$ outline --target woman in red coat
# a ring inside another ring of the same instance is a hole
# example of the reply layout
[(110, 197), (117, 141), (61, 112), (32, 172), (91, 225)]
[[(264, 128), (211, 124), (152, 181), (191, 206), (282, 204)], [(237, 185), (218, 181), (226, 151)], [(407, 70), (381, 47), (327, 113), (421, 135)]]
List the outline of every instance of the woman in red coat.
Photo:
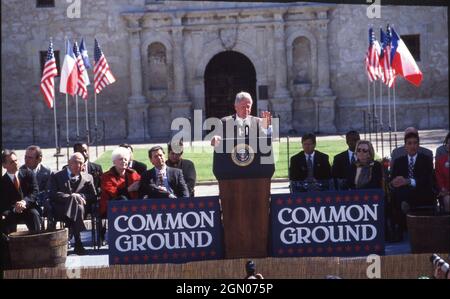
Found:
[(450, 158), (449, 160), (450, 152), (449, 153), (450, 145), (450, 133), (448, 133), (445, 139), (444, 143), (446, 147), (448, 154), (440, 156), (436, 162), (435, 169), (436, 180), (438, 185), (439, 191), (439, 196), (443, 199), (444, 209), (446, 212), (450, 212), (450, 171)]
[(106, 218), (107, 206), (109, 200), (136, 199), (138, 198), (138, 194), (140, 175), (134, 170), (128, 168), (128, 165), (130, 157), (130, 151), (122, 147), (118, 147), (112, 153), (112, 161), (114, 166), (110, 168), (110, 170), (104, 173), (101, 177), (101, 189), (102, 191), (100, 199), (100, 215), (102, 218)]

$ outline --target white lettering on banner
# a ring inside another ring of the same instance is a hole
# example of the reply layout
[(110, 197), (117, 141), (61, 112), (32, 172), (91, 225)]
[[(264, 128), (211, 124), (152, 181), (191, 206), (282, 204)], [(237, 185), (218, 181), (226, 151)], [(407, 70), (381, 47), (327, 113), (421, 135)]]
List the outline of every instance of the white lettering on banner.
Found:
[(126, 232), (130, 230), (134, 232), (145, 231), (180, 229), (191, 229), (211, 227), (214, 227), (214, 217), (215, 211), (209, 211), (209, 214), (203, 211), (197, 212), (191, 212), (193, 211), (185, 213), (177, 212), (175, 216), (171, 213), (159, 213), (154, 216), (150, 214), (144, 216), (139, 214), (130, 216), (122, 215), (118, 216), (114, 221), (114, 226), (115, 230), (121, 233)]
[(159, 250), (163, 248), (169, 249), (192, 248), (200, 248), (209, 246), (212, 242), (212, 236), (210, 232), (204, 231), (197, 231), (193, 232), (185, 232), (163, 233), (154, 233), (147, 236), (139, 234), (131, 235), (121, 235), (116, 239), (115, 246), (119, 252), (136, 251)]
[(377, 210), (378, 204), (373, 204), (372, 206), (366, 205), (361, 205), (341, 206), (337, 212), (336, 207), (332, 206), (328, 207), (320, 207), (317, 213), (317, 207), (311, 207), (308, 209), (303, 207), (299, 207), (292, 210), (291, 208), (284, 208), (279, 211), (278, 216), (278, 220), (281, 224), (288, 225), (294, 222), (295, 224), (314, 223), (325, 223), (348, 222), (370, 221), (371, 220), (376, 221), (378, 218)]
[[(288, 227), (283, 229), (280, 234), (280, 238), (283, 243), (288, 245), (291, 244), (308, 244), (312, 242), (321, 243), (329, 241), (336, 243), (337, 242), (366, 241), (371, 241), (377, 236), (377, 229), (372, 224), (365, 224), (359, 225), (349, 225), (325, 226), (317, 226), (313, 228), (303, 227)], [(335, 230), (337, 227), (337, 237)], [(342, 238), (345, 234), (346, 238)]]

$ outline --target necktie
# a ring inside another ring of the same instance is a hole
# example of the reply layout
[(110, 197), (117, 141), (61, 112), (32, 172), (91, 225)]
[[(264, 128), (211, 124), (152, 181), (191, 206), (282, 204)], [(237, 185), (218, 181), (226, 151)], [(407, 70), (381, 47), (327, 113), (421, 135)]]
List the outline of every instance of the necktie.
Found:
[(14, 175), (14, 181), (13, 179), (14, 185), (17, 191), (21, 190), (20, 189), (20, 183), (16, 175)]
[(159, 186), (164, 186), (164, 180), (162, 171), (159, 171), (158, 177), (158, 181), (160, 182), (158, 182)]
[(308, 155), (307, 166), (307, 178), (313, 178), (313, 165), (311, 155)]
[(413, 178), (414, 162), (413, 158), (411, 157), (410, 156), (410, 160), (408, 168), (408, 176), (409, 178)]
[(352, 153), (351, 160), (351, 164), (355, 163), (355, 155), (356, 154)]

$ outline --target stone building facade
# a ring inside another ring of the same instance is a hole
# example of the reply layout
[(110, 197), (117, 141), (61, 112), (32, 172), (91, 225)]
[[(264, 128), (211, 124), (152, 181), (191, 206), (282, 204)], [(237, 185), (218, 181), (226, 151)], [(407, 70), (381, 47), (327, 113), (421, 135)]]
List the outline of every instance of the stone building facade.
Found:
[[(200, 110), (204, 119), (211, 116), (221, 117), (232, 112), (235, 93), (241, 89), (250, 91), (254, 98), (254, 113), (268, 109), (280, 118), (281, 133), (303, 133), (309, 131), (328, 133), (344, 132), (350, 129), (363, 130), (363, 111), (367, 110), (369, 88), (363, 59), (367, 48), (367, 29), (370, 24), (377, 29), (391, 21), (400, 35), (415, 35), (420, 54), (419, 66), (424, 75), (422, 86), (416, 88), (401, 78), (397, 80), (395, 93), (398, 131), (412, 125), (420, 129), (433, 128), (447, 128), (449, 124), (448, 57), (447, 8), (441, 7), (382, 6), (380, 19), (368, 19), (366, 5), (352, 5), (309, 3), (253, 3), (135, 0), (108, 1), (104, 0), (80, 0), (79, 15), (69, 17), (70, 3), (55, 0), (55, 7), (37, 7), (37, 1), (2, 0), (2, 128), (3, 144), (28, 143), (50, 144), (54, 139), (53, 112), (46, 107), (39, 91), (41, 72), (41, 52), (45, 53), (51, 36), (62, 65), (64, 54), (64, 38), (79, 40), (85, 38), (92, 62), (94, 37), (98, 39), (117, 81), (103, 90), (97, 97), (99, 128), (99, 135), (111, 141), (124, 140), (131, 142), (162, 140), (170, 136), (172, 119), (179, 117), (193, 118), (195, 110)], [(59, 93), (57, 88), (56, 108), (61, 140), (65, 141), (65, 95)], [(70, 141), (76, 138), (75, 101), (69, 97), (69, 121)], [(89, 86), (88, 110), (90, 128), (94, 127), (93, 87)], [(79, 133), (84, 137), (85, 123), (84, 104), (79, 100)], [(388, 123), (387, 87), (382, 86), (384, 124)], [(92, 83), (94, 75), (88, 71)], [(376, 94), (381, 90), (377, 82)]]

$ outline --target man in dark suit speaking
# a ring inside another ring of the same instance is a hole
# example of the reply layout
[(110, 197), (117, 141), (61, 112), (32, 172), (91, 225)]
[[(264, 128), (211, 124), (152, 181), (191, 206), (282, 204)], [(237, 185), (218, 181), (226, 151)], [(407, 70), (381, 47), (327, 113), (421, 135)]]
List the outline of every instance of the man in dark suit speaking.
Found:
[(151, 198), (170, 198), (189, 197), (189, 192), (183, 176), (182, 170), (166, 166), (164, 156), (164, 152), (162, 146), (154, 146), (148, 151), (149, 158), (154, 167), (152, 169), (145, 171), (141, 177), (139, 192), (139, 196), (142, 198), (146, 197)]

